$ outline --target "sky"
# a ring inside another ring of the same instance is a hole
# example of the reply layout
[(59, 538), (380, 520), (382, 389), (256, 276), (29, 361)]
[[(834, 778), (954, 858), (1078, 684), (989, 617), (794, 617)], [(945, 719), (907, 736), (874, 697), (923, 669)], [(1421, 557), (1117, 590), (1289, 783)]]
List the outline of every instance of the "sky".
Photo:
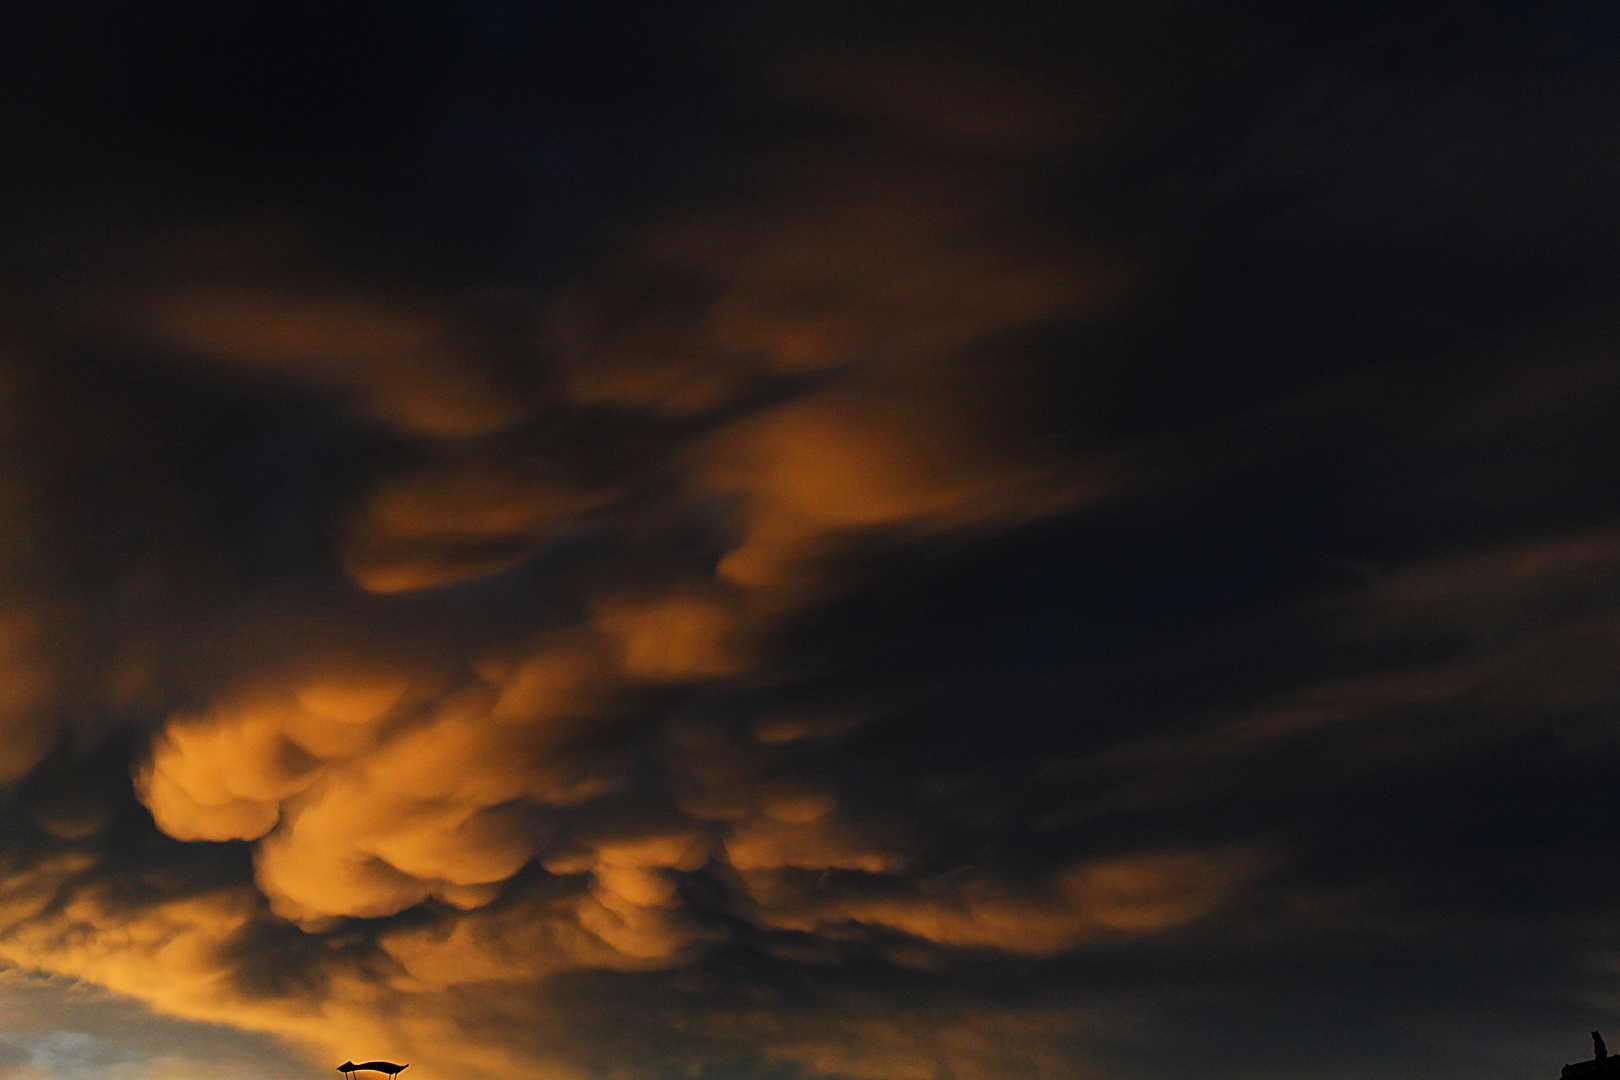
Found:
[(1534, 1080), (1589, 1055), (1588, 1031), (1620, 1027), (1620, 10), (1600, 2), (778, 1), (66, 0), (12, 10), (0, 49), (0, 963), (0, 1080), (296, 1080), (369, 1058), (408, 1063), (416, 1080)]

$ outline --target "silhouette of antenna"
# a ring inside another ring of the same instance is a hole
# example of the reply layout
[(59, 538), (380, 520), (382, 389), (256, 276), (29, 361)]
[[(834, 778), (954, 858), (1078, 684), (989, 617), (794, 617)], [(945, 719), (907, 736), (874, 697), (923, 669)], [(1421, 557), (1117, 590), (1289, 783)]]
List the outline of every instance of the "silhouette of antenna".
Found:
[(383, 1073), (391, 1077), (395, 1076), (406, 1069), (409, 1065), (377, 1060), (357, 1064), (347, 1060), (335, 1070), (344, 1073), (348, 1080), (353, 1080), (352, 1073), (362, 1071), (373, 1071)]

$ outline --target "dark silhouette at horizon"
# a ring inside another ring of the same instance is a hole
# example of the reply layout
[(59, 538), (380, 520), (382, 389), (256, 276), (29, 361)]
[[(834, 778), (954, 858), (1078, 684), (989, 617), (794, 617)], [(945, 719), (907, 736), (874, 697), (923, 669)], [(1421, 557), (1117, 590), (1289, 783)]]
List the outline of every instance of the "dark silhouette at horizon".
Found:
[(1561, 1075), (1565, 1079), (1576, 1077), (1586, 1080), (1598, 1080), (1609, 1077), (1620, 1077), (1620, 1057), (1611, 1057), (1608, 1053), (1604, 1040), (1598, 1031), (1593, 1031), (1591, 1035), (1593, 1042), (1593, 1060), (1564, 1065)]
[(375, 1071), (394, 1076), (408, 1068), (408, 1064), (399, 1064), (378, 1060), (365, 1062), (357, 1064), (347, 1060), (335, 1069), (349, 1077), (353, 1072), (364, 1071)]

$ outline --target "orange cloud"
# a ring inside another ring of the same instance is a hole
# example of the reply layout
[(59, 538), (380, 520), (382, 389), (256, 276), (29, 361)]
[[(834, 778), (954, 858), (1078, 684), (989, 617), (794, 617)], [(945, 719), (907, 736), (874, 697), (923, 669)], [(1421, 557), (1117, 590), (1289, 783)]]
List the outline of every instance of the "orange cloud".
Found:
[(906, 883), (826, 896), (787, 887), (782, 879), (773, 880), (774, 888), (756, 894), (763, 906), (762, 920), (774, 926), (816, 933), (845, 922), (895, 930), (940, 946), (1040, 955), (1057, 953), (1097, 940), (1165, 932), (1196, 922), (1239, 893), (1266, 867), (1265, 853), (1257, 847), (1241, 846), (1146, 853), (1074, 866), (1058, 872), (1047, 882), (1020, 890), (1007, 882), (984, 877), (947, 888), (918, 889)]
[[(324, 397), (380, 451), (345, 474), (328, 533), (353, 589), (311, 587), (315, 612), (375, 627), (375, 642), (280, 641), (165, 695), (154, 645), (121, 643), (105, 697), (160, 718), (134, 782), (158, 829), (173, 839), (251, 844), (253, 882), (123, 907), (89, 862), (65, 856), (0, 884), (0, 961), (44, 967), (129, 993), (177, 1015), (268, 1032), (315, 1052), (347, 1055), (356, 1040), (453, 1080), (580, 1076), (548, 995), (565, 974), (657, 972), (686, 965), (724, 940), (876, 941), (914, 959), (959, 949), (1045, 957), (1110, 937), (1155, 934), (1204, 919), (1258, 872), (1240, 851), (1159, 852), (1057, 870), (1030, 882), (990, 865), (954, 888), (912, 882), (926, 823), (863, 806), (813, 754), (870, 717), (855, 706), (749, 712), (726, 695), (773, 692), (785, 679), (770, 650), (791, 616), (842, 587), (834, 556), (939, 533), (1011, 527), (1084, 504), (1118, 483), (1111, 471), (1068, 454), (1027, 416), (1002, 358), (1027, 331), (1093, 317), (1119, 293), (1119, 275), (1022, 221), (1019, 194), (961, 156), (1046, 150), (1071, 138), (1072, 120), (1038, 89), (980, 74), (974, 88), (946, 88), (919, 67), (879, 81), (871, 115), (922, 131), (920, 154), (785, 154), (751, 165), (757, 199), (645, 228), (610, 259), (604, 279), (565, 290), (546, 309), (544, 342), (527, 327), (520, 298), (493, 315), (467, 296), (428, 296), (228, 254), (162, 274), (125, 298), (119, 335), (221, 377)], [(756, 1034), (762, 1058), (812, 1075), (999, 1080), (1066, 1060), (1028, 1021), (996, 1009), (937, 1016), (931, 1044), (871, 1009)], [(545, 611), (442, 629), (423, 611), (467, 596), (410, 597), (509, 570), (582, 523), (645, 513), (655, 540), (665, 519), (693, 521), (695, 555), (677, 569), (627, 550), (647, 538), (613, 535)], [(35, 719), (52, 678), (39, 621), (19, 616), (14, 634), (0, 618), (0, 680), (17, 668), (17, 770), (36, 763), (53, 731)], [(308, 947), (308, 985), (249, 994), (239, 983), (246, 941), (270, 929)], [(813, 92), (847, 107), (855, 84), (836, 74)], [(1066, 1038), (1072, 1021), (1046, 1015), (1044, 1032)], [(273, 588), (244, 623), (284, 602)]]
[(611, 600), (597, 607), (593, 623), (615, 642), (621, 651), (621, 667), (629, 677), (653, 680), (678, 680), (701, 679), (732, 674), (747, 667), (739, 639), (742, 613), (720, 596), (687, 591), (645, 601)]
[(715, 443), (706, 478), (715, 486), (740, 496), (745, 524), (742, 542), (720, 561), (719, 576), (738, 585), (766, 587), (800, 584), (828, 543), (857, 530), (896, 527), (926, 531), (1039, 517), (1101, 493), (1113, 480), (1007, 447), (961, 397), (920, 380), (859, 382), (774, 409), (722, 433)]
[(347, 395), (371, 418), (426, 436), (464, 436), (488, 433), (512, 425), (529, 411), (520, 385), (503, 376), (501, 360), (462, 333), (454, 305), (347, 289), (336, 283), (290, 287), (257, 282), (228, 286), (182, 285), (154, 292), (145, 315), (148, 332), (163, 344), (201, 360), (227, 364), (244, 371)]
[(574, 517), (600, 508), (618, 493), (612, 486), (588, 486), (571, 482), (517, 456), (462, 452), (443, 453), (417, 467), (392, 473), (377, 482), (350, 516), (343, 551), (345, 567), (358, 584), (372, 593), (395, 593), (453, 584), (504, 570), (528, 558), (540, 542)]
[[(360, 965), (339, 961), (325, 966), (318, 989), (296, 996), (245, 991), (237, 980), (236, 949), (243, 931), (263, 915), (253, 890), (227, 889), (132, 909), (98, 879), (93, 857), (64, 854), (0, 878), (0, 961), (25, 969), (52, 971), (131, 996), (168, 1015), (275, 1035), (326, 1068), (357, 1042), (442, 1075), (474, 1080), (490, 1080), (516, 1072), (556, 1080), (583, 1080), (584, 1074), (554, 1053), (467, 1038), (466, 1004), (418, 983), (407, 991), (385, 984)], [(530, 1031), (547, 1029), (545, 1013), (528, 1018)], [(545, 1041), (554, 1047), (565, 1044), (562, 1032), (552, 1029)]]
[(598, 670), (588, 651), (544, 650), (510, 672), (504, 688), (477, 682), (442, 695), (404, 704), (409, 681), (395, 675), (324, 676), (278, 693), (264, 689), (246, 705), (226, 705), (200, 717), (180, 716), (169, 721), (137, 778), (137, 788), (161, 829), (181, 839), (263, 839), (256, 860), (258, 882), (279, 913), (314, 925), (335, 916), (371, 916), (399, 911), (432, 895), (458, 906), (475, 907), (492, 900), (500, 885), (536, 854), (545, 832), (524, 806), (568, 799), (578, 779), (542, 751), (567, 730), (569, 718), (591, 708), (589, 687)]

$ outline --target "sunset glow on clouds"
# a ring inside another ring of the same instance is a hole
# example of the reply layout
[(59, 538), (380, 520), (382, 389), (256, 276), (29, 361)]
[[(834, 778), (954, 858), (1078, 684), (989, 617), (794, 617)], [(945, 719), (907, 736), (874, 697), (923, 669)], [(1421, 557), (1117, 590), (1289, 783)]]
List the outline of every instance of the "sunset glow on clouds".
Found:
[(1530, 1076), (1583, 1056), (1582, 1033), (1612, 1023), (1620, 627), (1612, 280), (1602, 256), (1617, 238), (1608, 22), (1584, 11), (1067, 5), (1063, 8), (680, 4), (662, 10), (350, 5), (199, 11), (94, 6), (22, 20), (8, 80), (29, 119), (5, 121), (12, 156), (0, 267), (0, 1075), (26, 1080), (324, 1076), (341, 1059), (390, 1058), (427, 1080), (994, 1080)]

